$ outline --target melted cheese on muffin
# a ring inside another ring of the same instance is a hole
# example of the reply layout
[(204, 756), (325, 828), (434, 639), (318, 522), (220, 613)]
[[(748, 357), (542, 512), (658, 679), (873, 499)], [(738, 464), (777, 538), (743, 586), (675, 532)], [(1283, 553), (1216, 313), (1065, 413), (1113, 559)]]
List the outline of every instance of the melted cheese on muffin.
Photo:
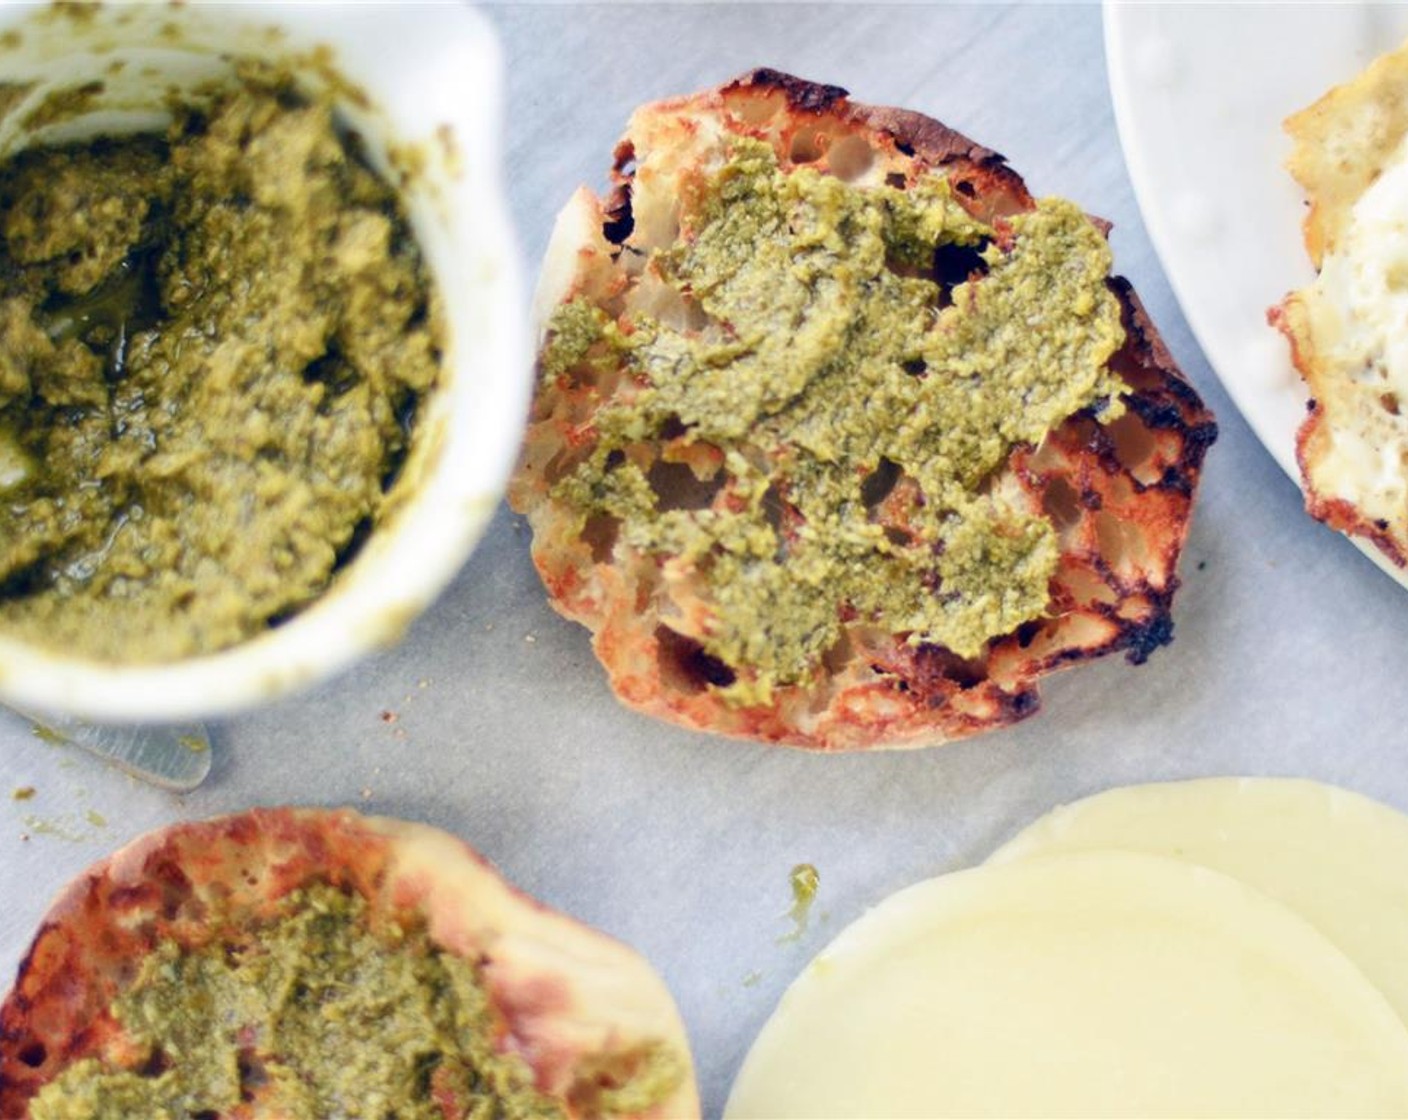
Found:
[(1331, 378), (1319, 389), (1319, 404), (1326, 409), (1334, 434), (1325, 443), (1325, 454), (1309, 465), (1317, 490), (1355, 503), (1367, 517), (1399, 522), (1408, 517), (1408, 333), (1408, 147), (1401, 146), (1392, 163), (1351, 208), (1348, 221), (1334, 249), (1325, 256), (1319, 278), (1303, 296), (1318, 358)]

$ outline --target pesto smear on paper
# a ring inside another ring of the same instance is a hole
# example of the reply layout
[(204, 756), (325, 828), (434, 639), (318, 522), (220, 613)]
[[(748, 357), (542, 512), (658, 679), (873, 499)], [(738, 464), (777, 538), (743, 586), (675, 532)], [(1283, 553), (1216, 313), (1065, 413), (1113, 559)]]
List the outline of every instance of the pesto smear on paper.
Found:
[[(568, 302), (552, 318), (541, 370), (545, 379), (621, 364), (633, 376), (597, 414), (594, 453), (554, 489), (582, 517), (613, 517), (627, 546), (696, 568), (714, 613), (704, 650), (730, 667), (751, 669), (720, 690), (737, 704), (767, 703), (774, 687), (804, 681), (839, 639), (843, 618), (858, 619), (968, 657), (1046, 610), (1057, 554), (1056, 532), (1045, 516), (989, 484), (1017, 444), (1038, 445), (1048, 431), (1081, 409), (1107, 421), (1122, 413), (1121, 382), (1107, 364), (1124, 339), (1118, 302), (1105, 284), (1112, 260), (1103, 236), (1073, 203), (1051, 198), (997, 230), (976, 221), (954, 200), (943, 177), (928, 175), (908, 189), (855, 187), (806, 167), (783, 172), (768, 144), (736, 138), (726, 164), (681, 201), (681, 238), (651, 256), (646, 269), (702, 313), (700, 329), (683, 329), (642, 313), (615, 320), (585, 301)], [(718, 461), (715, 498), (697, 508), (664, 508), (632, 449), (667, 434), (681, 461)], [(934, 278), (940, 253), (967, 255), (973, 275), (948, 289)], [(879, 523), (876, 508), (886, 501), (903, 515), (903, 531)]]

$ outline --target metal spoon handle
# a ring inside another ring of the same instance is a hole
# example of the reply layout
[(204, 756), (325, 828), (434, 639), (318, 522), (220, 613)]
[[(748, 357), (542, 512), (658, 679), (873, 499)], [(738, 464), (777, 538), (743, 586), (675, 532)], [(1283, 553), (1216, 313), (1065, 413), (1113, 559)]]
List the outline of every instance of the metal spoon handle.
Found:
[(81, 747), (136, 777), (162, 788), (184, 792), (196, 788), (210, 772), (212, 755), (209, 735), (203, 724), (105, 726), (70, 717), (52, 715), (10, 705), (11, 709), (34, 724), (38, 733)]

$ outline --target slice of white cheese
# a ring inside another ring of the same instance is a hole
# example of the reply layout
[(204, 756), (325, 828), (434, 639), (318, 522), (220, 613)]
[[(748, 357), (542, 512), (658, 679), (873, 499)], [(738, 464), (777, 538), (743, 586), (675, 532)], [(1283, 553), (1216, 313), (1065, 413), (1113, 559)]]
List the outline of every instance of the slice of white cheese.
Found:
[(810, 964), (786, 994), (745, 1060), (725, 1112), (728, 1118), (1012, 1116), (1408, 1116), (1408, 1033), (1383, 997), (1336, 947), (1290, 910), (1232, 878), (1186, 863), (1148, 855), (1108, 852), (1072, 854), (979, 868), (930, 880), (896, 894), (849, 927)]
[(1183, 859), (1226, 873), (1294, 909), (1342, 949), (1381, 990), (1408, 1024), (1408, 817), (1362, 795), (1307, 780), (1271, 778), (1216, 778), (1118, 788), (1059, 808), (1034, 822), (989, 858), (991, 864), (1056, 853), (1117, 848)]

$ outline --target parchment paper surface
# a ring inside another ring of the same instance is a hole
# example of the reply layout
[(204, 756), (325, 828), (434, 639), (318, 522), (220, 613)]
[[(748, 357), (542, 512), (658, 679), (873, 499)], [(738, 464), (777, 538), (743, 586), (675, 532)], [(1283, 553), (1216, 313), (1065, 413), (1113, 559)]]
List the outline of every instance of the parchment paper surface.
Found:
[[(1350, 545), (1302, 514), (1300, 496), (1233, 409), (1185, 326), (1145, 235), (1123, 165), (1107, 90), (1098, 7), (643, 5), (492, 6), (508, 59), (508, 173), (522, 250), (535, 266), (557, 210), (579, 182), (602, 187), (612, 147), (635, 103), (711, 85), (760, 64), (846, 87), (860, 100), (919, 108), (1005, 154), (1036, 194), (1063, 194), (1113, 221), (1116, 269), (1133, 280), (1170, 347), (1222, 422), (1183, 563), (1174, 643), (1137, 669), (1116, 658), (1060, 676), (1045, 687), (1043, 712), (1015, 729), (930, 751), (822, 758), (689, 734), (636, 716), (614, 703), (581, 630), (549, 610), (529, 560), (526, 527), (504, 509), (455, 584), (398, 648), (312, 693), (216, 727), (215, 769), (201, 790), (182, 798), (152, 790), (79, 754), (43, 743), (22, 720), (0, 716), (0, 968), (8, 980), (53, 892), (82, 867), (142, 831), (172, 821), (276, 803), (343, 805), (430, 822), (466, 837), (523, 889), (631, 943), (655, 962), (676, 995), (693, 1039), (707, 1116), (717, 1116), (745, 1051), (791, 978), (847, 923), (892, 892), (925, 877), (971, 864), (1048, 807), (1116, 784), (1218, 774), (1291, 774), (1342, 784), (1408, 810), (1408, 736), (1401, 720), (1408, 669), (1408, 597)], [(819, 869), (820, 886), (807, 930), (791, 942), (789, 871), (804, 860)]]

